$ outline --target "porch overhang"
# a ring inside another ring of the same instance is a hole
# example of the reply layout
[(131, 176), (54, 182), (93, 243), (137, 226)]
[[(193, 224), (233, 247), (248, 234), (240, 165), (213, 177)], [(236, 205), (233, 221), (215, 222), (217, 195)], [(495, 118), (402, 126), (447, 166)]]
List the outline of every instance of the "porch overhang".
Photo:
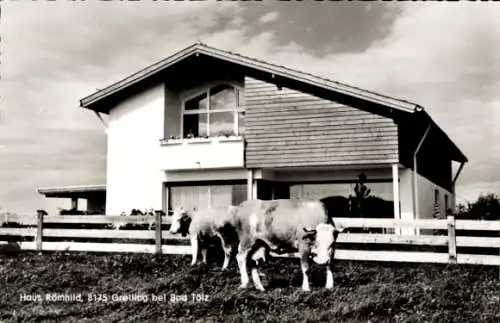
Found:
[(38, 193), (43, 195), (47, 198), (72, 198), (70, 199), (79, 198), (86, 199), (93, 196), (98, 195), (106, 195), (106, 185), (83, 185), (81, 186), (72, 186), (58, 187), (38, 188), (37, 191)]

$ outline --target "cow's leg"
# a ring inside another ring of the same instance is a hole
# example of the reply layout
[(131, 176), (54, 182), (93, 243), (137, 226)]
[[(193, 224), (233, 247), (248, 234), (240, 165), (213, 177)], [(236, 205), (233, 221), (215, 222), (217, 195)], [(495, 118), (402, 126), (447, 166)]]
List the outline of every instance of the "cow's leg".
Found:
[(247, 268), (247, 263), (248, 255), (250, 248), (250, 243), (245, 241), (241, 241), (239, 244), (238, 248), (238, 252), (236, 256), (237, 261), (240, 272), (241, 279), (241, 283), (240, 288), (246, 288), (248, 287), (249, 279)]
[(253, 266), (251, 270), (251, 274), (254, 285), (257, 289), (261, 291), (265, 291), (265, 290), (260, 279), (260, 277), (256, 266)]
[(191, 236), (190, 241), (191, 239), (192, 255), (192, 259), (191, 266), (195, 265), (197, 260), (198, 250), (198, 237), (196, 236)]
[(261, 248), (257, 248), (257, 250), (252, 254), (251, 258), (258, 266), (261, 262), (262, 263), (266, 262), (266, 249), (263, 247), (259, 247)]
[(333, 284), (334, 286), (333, 279), (333, 275), (332, 268), (328, 265), (326, 271), (326, 281), (325, 288), (328, 289), (333, 289)]
[(247, 258), (248, 263), (251, 267), (251, 275), (255, 288), (261, 291), (265, 291), (265, 290), (260, 279), (259, 272), (258, 274), (257, 262), (254, 258), (253, 255), (258, 251), (262, 249), (261, 253), (262, 252), (264, 251), (263, 248), (259, 242), (253, 246), (248, 255)]
[(223, 248), (224, 252), (225, 255), (224, 260), (222, 267), (222, 270), (226, 270), (229, 264), (232, 249), (232, 245), (226, 242), (222, 234), (221, 233), (217, 233), (217, 235), (220, 239), (222, 248)]
[(333, 252), (330, 259), (329, 263), (326, 269), (326, 279), (325, 288), (328, 289), (333, 289), (334, 285), (333, 275), (334, 257), (334, 252)]
[(232, 251), (232, 247), (229, 243), (229, 245), (227, 245), (224, 243), (223, 247), (225, 255), (224, 261), (222, 266), (222, 270), (226, 270), (229, 264)]
[(309, 264), (309, 258), (310, 252), (309, 248), (305, 245), (300, 244), (299, 247), (299, 251), (300, 261), (303, 279), (302, 284), (302, 290), (308, 292), (310, 291), (310, 286), (308, 276), (310, 267)]
[(201, 247), (202, 260), (203, 264), (207, 264), (207, 247), (209, 246), (205, 245)]
[(302, 290), (308, 292), (310, 291), (310, 286), (308, 277), (309, 269), (309, 263), (307, 257), (308, 256), (301, 255), (301, 261), (300, 259), (301, 264), (301, 268), (303, 277), (302, 286)]

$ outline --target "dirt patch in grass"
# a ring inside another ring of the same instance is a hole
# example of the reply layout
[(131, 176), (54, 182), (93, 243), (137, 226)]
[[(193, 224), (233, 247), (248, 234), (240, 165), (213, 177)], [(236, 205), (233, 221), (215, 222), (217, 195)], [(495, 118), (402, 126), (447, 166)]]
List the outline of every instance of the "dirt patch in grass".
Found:
[[(234, 260), (227, 272), (221, 272), (219, 263), (189, 267), (190, 256), (111, 255), (80, 253), (48, 253), (41, 255), (25, 252), (21, 253), (0, 254), (0, 322), (50, 322), (55, 320), (70, 322), (128, 322), (147, 321), (186, 322), (245, 322), (250, 321), (271, 322), (500, 322), (500, 286), (497, 267), (436, 265), (432, 264), (398, 264), (338, 261), (334, 272), (335, 290), (328, 291), (323, 288), (325, 281), (324, 269), (313, 266), (311, 278), (312, 292), (304, 293), (299, 290), (302, 280), (298, 260), (272, 260), (263, 267), (263, 282), (267, 288), (267, 292), (259, 292), (254, 289), (239, 290), (239, 275)], [(53, 293), (70, 296), (82, 295), (82, 301), (46, 301), (45, 296)], [(43, 301), (21, 299), (22, 295), (34, 298), (39, 294)], [(176, 295), (179, 302), (171, 302), (171, 295)], [(166, 298), (153, 300), (153, 296)]]

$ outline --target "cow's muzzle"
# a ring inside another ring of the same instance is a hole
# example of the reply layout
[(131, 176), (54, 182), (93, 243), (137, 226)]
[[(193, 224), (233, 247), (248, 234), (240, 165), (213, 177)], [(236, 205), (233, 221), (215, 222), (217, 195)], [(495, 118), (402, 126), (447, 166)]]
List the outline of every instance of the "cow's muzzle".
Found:
[(312, 258), (315, 263), (319, 265), (328, 265), (329, 263), (329, 259), (330, 261), (329, 257), (325, 257), (325, 258), (316, 256)]
[(310, 255), (310, 259), (312, 259), (316, 264), (321, 265), (328, 265), (330, 260), (330, 258), (329, 254), (319, 254), (315, 252), (311, 252)]

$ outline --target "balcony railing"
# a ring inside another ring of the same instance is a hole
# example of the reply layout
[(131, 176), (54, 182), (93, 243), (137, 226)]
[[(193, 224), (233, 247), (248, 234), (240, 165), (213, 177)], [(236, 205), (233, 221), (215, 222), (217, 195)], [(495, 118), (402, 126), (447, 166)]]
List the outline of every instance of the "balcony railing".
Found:
[(189, 144), (208, 143), (234, 142), (243, 142), (243, 136), (219, 136), (217, 137), (208, 137), (186, 138), (178, 138), (160, 139), (160, 144), (163, 146), (184, 144), (185, 145)]
[(244, 167), (244, 138), (240, 136), (221, 136), (221, 137), (173, 139), (164, 139), (160, 140), (160, 145), (162, 146), (159, 163), (159, 168), (163, 170), (183, 170), (206, 169), (229, 168), (237, 168)]

